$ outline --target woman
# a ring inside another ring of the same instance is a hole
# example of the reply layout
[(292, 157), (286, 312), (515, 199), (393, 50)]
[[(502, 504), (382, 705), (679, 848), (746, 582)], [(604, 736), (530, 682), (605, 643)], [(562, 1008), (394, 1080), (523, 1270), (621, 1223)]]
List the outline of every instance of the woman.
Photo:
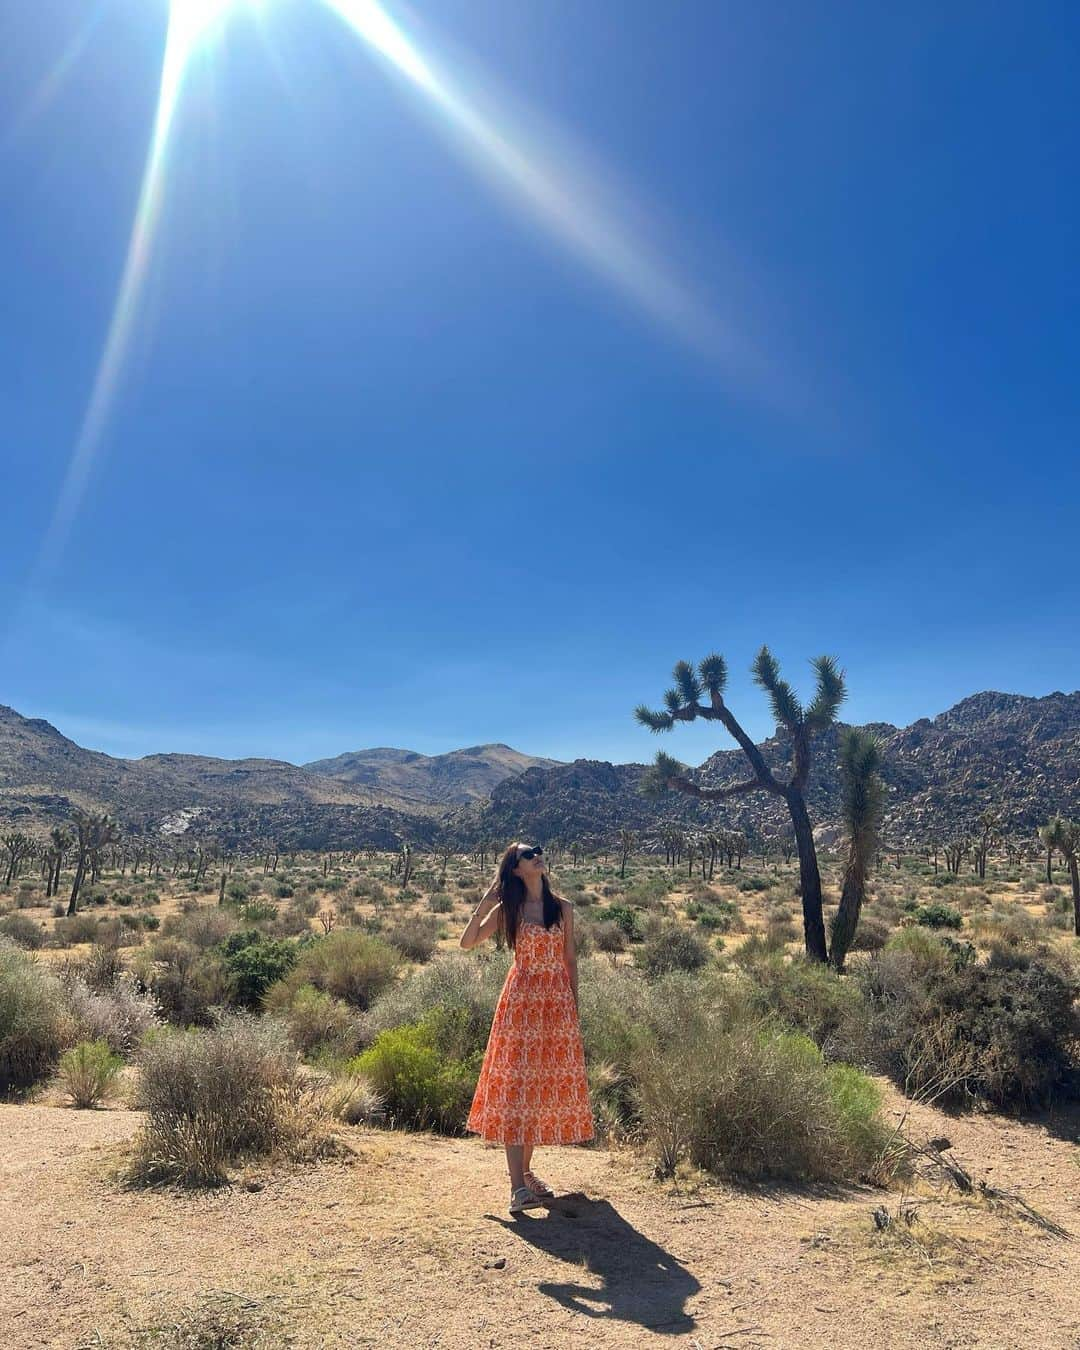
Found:
[(530, 1170), (535, 1144), (585, 1142), (594, 1136), (577, 1005), (577, 974), (572, 905), (551, 892), (541, 848), (514, 842), (503, 855), (497, 873), (461, 936), (460, 947), (469, 950), (500, 930), (515, 954), (497, 1005), (466, 1129), (505, 1146), (511, 1186), (511, 1214), (541, 1205), (555, 1193)]

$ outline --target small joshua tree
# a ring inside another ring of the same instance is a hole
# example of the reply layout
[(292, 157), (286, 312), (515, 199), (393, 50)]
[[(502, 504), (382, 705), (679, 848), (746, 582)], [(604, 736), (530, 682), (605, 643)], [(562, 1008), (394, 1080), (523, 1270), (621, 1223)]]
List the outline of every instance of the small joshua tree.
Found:
[(642, 704), (635, 711), (635, 718), (654, 732), (669, 730), (679, 721), (692, 721), (698, 718), (720, 721), (741, 747), (752, 769), (752, 778), (723, 788), (703, 788), (686, 777), (684, 766), (661, 751), (642, 788), (652, 796), (673, 788), (704, 800), (722, 800), (761, 789), (782, 798), (788, 807), (799, 857), (806, 954), (824, 963), (828, 958), (823, 917), (820, 873), (804, 794), (811, 770), (811, 737), (833, 725), (846, 693), (843, 675), (832, 658), (824, 655), (812, 661), (818, 679), (814, 700), (805, 710), (789, 684), (780, 678), (779, 667), (769, 650), (763, 645), (752, 666), (755, 681), (767, 692), (780, 731), (792, 748), (790, 778), (778, 778), (767, 765), (763, 755), (722, 699), (728, 673), (723, 656), (713, 653), (700, 662), (697, 671), (683, 660), (674, 667), (675, 686), (665, 693), (666, 711), (652, 711)]
[(847, 728), (841, 738), (840, 760), (843, 782), (842, 810), (848, 836), (848, 852), (842, 886), (841, 900), (833, 926), (830, 959), (836, 969), (841, 970), (854, 937), (866, 890), (867, 879), (879, 841), (880, 824), (884, 807), (885, 789), (879, 775), (881, 756), (879, 744), (872, 734), (857, 728)]
[(1069, 871), (1074, 903), (1074, 933), (1080, 938), (1080, 824), (1057, 815), (1040, 829), (1040, 835), (1050, 858), (1055, 850), (1061, 853)]

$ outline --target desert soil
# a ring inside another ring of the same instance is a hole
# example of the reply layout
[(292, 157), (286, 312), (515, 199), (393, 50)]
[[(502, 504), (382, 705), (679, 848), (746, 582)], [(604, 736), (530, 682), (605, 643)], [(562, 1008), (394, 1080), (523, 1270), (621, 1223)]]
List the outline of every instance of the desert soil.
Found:
[[(1077, 1240), (1051, 1234), (1014, 1210), (923, 1188), (905, 1201), (919, 1212), (914, 1226), (900, 1220), (901, 1195), (864, 1188), (736, 1188), (684, 1179), (677, 1185), (650, 1180), (646, 1162), (630, 1151), (580, 1148), (538, 1150), (535, 1167), (561, 1194), (550, 1208), (511, 1219), (502, 1153), (477, 1141), (344, 1128), (353, 1160), (245, 1174), (235, 1185), (209, 1193), (125, 1190), (110, 1177), (141, 1120), (122, 1108), (83, 1112), (46, 1102), (0, 1106), (0, 1347), (118, 1347), (216, 1300), (249, 1309), (265, 1328), (264, 1345), (310, 1347), (620, 1347), (676, 1344), (702, 1350), (802, 1347), (977, 1347), (1072, 1350), (1080, 1345), (1080, 1179), (1075, 1116), (1025, 1124), (996, 1117), (948, 1117), (930, 1109), (911, 1109), (906, 1126), (916, 1140), (944, 1134), (974, 1177), (1021, 1194), (1041, 1215), (1078, 1234)], [(884, 1204), (893, 1219), (882, 1235), (871, 1212)], [(888, 1107), (897, 1119), (907, 1105), (890, 1090)]]

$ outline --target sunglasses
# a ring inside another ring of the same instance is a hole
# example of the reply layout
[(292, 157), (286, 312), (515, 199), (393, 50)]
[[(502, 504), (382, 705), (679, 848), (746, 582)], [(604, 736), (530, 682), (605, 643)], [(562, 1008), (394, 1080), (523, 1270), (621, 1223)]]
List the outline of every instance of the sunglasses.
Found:
[(541, 846), (535, 846), (521, 851), (518, 855), (518, 862), (525, 860), (530, 860), (536, 857), (542, 856), (543, 850)]

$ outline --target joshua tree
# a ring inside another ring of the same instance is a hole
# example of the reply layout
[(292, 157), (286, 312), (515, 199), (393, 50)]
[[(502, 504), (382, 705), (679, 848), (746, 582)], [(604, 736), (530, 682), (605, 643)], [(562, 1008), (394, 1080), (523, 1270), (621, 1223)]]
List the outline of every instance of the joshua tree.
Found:
[[(806, 954), (824, 963), (828, 958), (822, 908), (821, 878), (804, 794), (811, 769), (811, 737), (833, 725), (846, 693), (843, 675), (832, 658), (824, 655), (812, 661), (818, 681), (814, 700), (805, 710), (789, 684), (780, 678), (778, 663), (763, 645), (751, 667), (755, 680), (767, 693), (780, 730), (791, 746), (791, 773), (787, 781), (777, 777), (767, 765), (762, 754), (722, 699), (728, 673), (723, 656), (713, 653), (700, 662), (697, 672), (684, 660), (674, 667), (675, 686), (665, 694), (666, 711), (652, 711), (642, 704), (634, 711), (638, 721), (656, 732), (672, 729), (677, 721), (692, 721), (699, 717), (721, 722), (741, 747), (752, 769), (752, 778), (723, 788), (706, 789), (686, 778), (682, 764), (660, 751), (643, 789), (652, 795), (672, 787), (704, 800), (721, 800), (761, 789), (784, 799), (788, 808), (799, 856)], [(706, 692), (710, 702), (700, 702)]]
[(841, 737), (840, 760), (843, 783), (842, 809), (848, 836), (848, 850), (840, 903), (832, 929), (831, 962), (837, 970), (842, 969), (855, 932), (866, 890), (866, 881), (878, 842), (880, 824), (884, 806), (885, 790), (879, 775), (881, 756), (879, 744), (869, 732), (849, 727)]
[(992, 846), (1000, 836), (1000, 821), (994, 810), (988, 809), (980, 814), (977, 823), (978, 831), (974, 838), (973, 849), (975, 871), (980, 879), (985, 879), (988, 854)]
[(108, 814), (91, 812), (77, 808), (72, 813), (73, 821), (77, 834), (75, 842), (76, 850), (75, 874), (67, 911), (68, 916), (76, 914), (79, 895), (88, 864), (94, 872), (101, 851), (119, 840), (118, 827)]
[(63, 827), (54, 827), (50, 832), (46, 855), (48, 870), (48, 877), (46, 895), (50, 897), (58, 893), (62, 866), (64, 858), (74, 842), (72, 835)]
[(1058, 846), (1057, 839), (1060, 826), (1063, 822), (1061, 816), (1056, 816), (1039, 828), (1039, 837), (1046, 850), (1046, 874), (1047, 884), (1052, 884), (1053, 880), (1052, 873), (1052, 865), (1053, 853)]
[(947, 871), (955, 875), (959, 875), (961, 864), (969, 849), (969, 841), (963, 838), (955, 838), (945, 842), (942, 847), (945, 858)]
[(620, 870), (620, 876), (624, 878), (627, 859), (636, 843), (637, 836), (633, 830), (624, 828), (620, 831), (619, 840), (621, 857)]
[(1074, 902), (1074, 933), (1080, 938), (1080, 824), (1057, 815), (1040, 829), (1040, 836), (1047, 849), (1049, 858), (1055, 849), (1061, 853), (1069, 872)]
[(35, 842), (31, 836), (18, 832), (11, 832), (0, 838), (0, 843), (7, 865), (4, 886), (10, 885), (18, 870), (20, 863), (34, 852)]

